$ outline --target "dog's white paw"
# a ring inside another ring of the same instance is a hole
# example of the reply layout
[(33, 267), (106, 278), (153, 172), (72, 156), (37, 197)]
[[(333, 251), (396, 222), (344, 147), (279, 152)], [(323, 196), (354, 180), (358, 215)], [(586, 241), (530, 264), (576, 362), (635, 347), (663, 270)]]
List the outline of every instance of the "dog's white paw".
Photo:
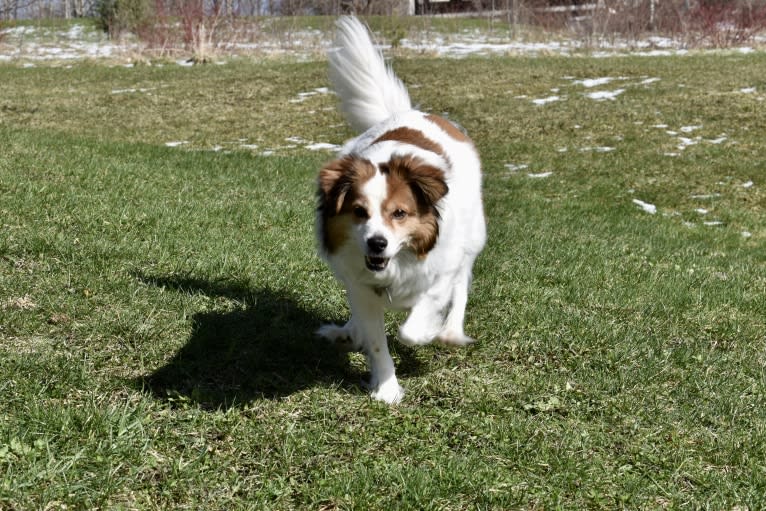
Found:
[(392, 378), (380, 385), (376, 390), (371, 393), (371, 397), (376, 400), (384, 402), (390, 405), (395, 405), (400, 403), (405, 394), (405, 390), (400, 386), (395, 378)]
[(401, 343), (410, 346), (416, 346), (428, 344), (433, 340), (433, 336), (423, 331), (423, 328), (414, 327), (406, 321), (404, 324), (400, 326), (398, 338)]
[(437, 338), (437, 341), (443, 344), (451, 346), (464, 346), (475, 343), (477, 341), (475, 339), (460, 333), (453, 331), (449, 330), (441, 332)]
[(335, 324), (324, 324), (316, 332), (317, 335), (324, 338), (333, 343), (334, 346), (339, 349), (345, 351), (360, 351), (361, 347), (356, 343), (350, 334), (350, 329), (346, 326), (339, 326)]

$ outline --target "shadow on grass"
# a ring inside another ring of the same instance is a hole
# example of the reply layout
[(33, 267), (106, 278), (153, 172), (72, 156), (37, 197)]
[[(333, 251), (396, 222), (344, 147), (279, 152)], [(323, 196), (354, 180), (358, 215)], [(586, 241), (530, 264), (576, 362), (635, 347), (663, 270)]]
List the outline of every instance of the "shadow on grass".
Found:
[[(251, 288), (240, 283), (229, 281), (218, 282), (183, 276), (164, 277), (136, 275), (143, 282), (168, 289), (189, 293), (201, 293), (211, 298), (226, 297), (245, 304), (245, 309), (228, 312), (202, 312), (194, 315), (192, 332), (188, 341), (167, 364), (136, 382), (159, 398), (170, 401), (190, 401), (208, 408), (223, 408), (238, 407), (259, 399), (277, 399), (314, 386), (338, 386), (359, 393), (365, 392), (360, 385), (362, 375), (350, 366), (348, 354), (336, 350), (326, 342), (316, 337), (313, 332), (324, 321), (314, 313), (303, 308), (286, 292)], [(408, 350), (398, 350), (410, 372), (418, 370), (419, 365)]]

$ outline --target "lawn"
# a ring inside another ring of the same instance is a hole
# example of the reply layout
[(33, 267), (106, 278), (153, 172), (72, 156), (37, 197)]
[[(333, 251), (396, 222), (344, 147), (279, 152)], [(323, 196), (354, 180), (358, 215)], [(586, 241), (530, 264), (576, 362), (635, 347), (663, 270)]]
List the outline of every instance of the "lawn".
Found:
[(694, 53), (684, 57), (396, 59), (394, 65), (420, 108), (458, 120), (475, 138), (484, 163), (489, 242), (477, 265), (465, 330), (480, 341), (467, 349), (405, 348), (395, 342), (397, 314), (387, 322), (406, 400), (394, 408), (372, 401), (359, 384), (366, 371), (362, 357), (333, 352), (312, 334), (323, 321), (342, 321), (349, 315), (343, 293), (314, 251), (314, 175), (333, 153), (314, 144), (339, 145), (351, 134), (335, 110), (322, 62), (229, 62), (223, 65), (114, 67), (83, 63), (68, 67), (0, 68), (0, 509), (650, 509), (673, 508), (758, 509), (766, 505), (766, 147), (766, 54)]

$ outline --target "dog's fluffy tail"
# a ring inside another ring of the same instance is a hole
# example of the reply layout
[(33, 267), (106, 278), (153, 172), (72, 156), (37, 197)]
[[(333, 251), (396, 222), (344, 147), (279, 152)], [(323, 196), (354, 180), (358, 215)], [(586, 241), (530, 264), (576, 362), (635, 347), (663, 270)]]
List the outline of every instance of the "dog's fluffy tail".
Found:
[(330, 65), (330, 78), (336, 93), (340, 97), (342, 110), (351, 127), (361, 132), (397, 113), (408, 111), (412, 109), (409, 95), (403, 83), (385, 63), (382, 54), (374, 46), (367, 28), (354, 16), (343, 16), (336, 22), (337, 30), (334, 47), (328, 54)]

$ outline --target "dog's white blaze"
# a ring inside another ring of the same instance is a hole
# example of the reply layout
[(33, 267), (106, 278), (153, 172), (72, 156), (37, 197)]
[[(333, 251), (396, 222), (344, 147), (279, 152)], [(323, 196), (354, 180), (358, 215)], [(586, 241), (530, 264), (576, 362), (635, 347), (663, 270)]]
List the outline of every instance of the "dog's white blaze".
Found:
[(385, 224), (382, 212), (382, 205), (386, 198), (388, 187), (385, 175), (378, 172), (375, 176), (366, 182), (361, 189), (362, 193), (367, 200), (367, 206), (369, 218), (363, 225), (362, 230), (362, 242), (365, 246), (368, 239), (374, 236), (383, 236), (388, 242), (388, 247), (384, 252), (383, 256), (388, 257), (395, 244), (390, 231)]

